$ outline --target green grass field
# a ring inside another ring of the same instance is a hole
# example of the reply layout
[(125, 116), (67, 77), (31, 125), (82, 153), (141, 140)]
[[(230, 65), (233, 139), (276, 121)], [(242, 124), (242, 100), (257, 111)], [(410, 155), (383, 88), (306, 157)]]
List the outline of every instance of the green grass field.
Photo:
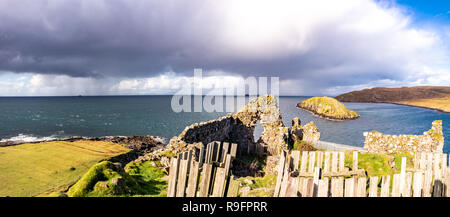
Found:
[(45, 194), (59, 189), (63, 189), (76, 182), (89, 168), (100, 160), (126, 153), (131, 150), (117, 144), (99, 141), (78, 141), (72, 142), (58, 141), (29, 144), (24, 144), (0, 148), (0, 196), (35, 196)]

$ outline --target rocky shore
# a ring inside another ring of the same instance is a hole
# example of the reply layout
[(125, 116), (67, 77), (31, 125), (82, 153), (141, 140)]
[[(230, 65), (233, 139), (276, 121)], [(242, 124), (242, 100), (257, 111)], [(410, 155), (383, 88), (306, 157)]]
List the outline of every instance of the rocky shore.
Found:
[(361, 117), (354, 111), (347, 109), (344, 104), (333, 98), (324, 96), (325, 97), (313, 97), (301, 102), (297, 104), (297, 107), (308, 111), (320, 117), (335, 121), (339, 121), (352, 120)]

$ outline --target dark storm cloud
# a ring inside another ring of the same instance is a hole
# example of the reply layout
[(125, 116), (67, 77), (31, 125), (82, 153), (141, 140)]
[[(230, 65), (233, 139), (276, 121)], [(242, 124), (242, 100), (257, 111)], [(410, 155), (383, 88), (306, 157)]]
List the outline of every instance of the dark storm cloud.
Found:
[[(200, 67), (207, 70), (215, 70), (247, 76), (278, 76), (282, 79), (303, 79), (319, 87), (344, 86), (365, 83), (379, 79), (402, 80), (409, 76), (412, 61), (416, 61), (417, 52), (433, 52), (433, 37), (419, 31), (411, 35), (412, 29), (404, 24), (406, 18), (396, 10), (381, 8), (371, 1), (342, 2), (333, 4), (354, 5), (354, 9), (337, 5), (333, 6), (338, 12), (333, 14), (309, 2), (286, 2), (286, 7), (272, 7), (273, 2), (260, 7), (255, 2), (242, 4), (237, 1), (208, 2), (204, 1), (77, 1), (67, 0), (18, 2), (13, 0), (5, 0), (0, 3), (0, 71), (25, 72), (44, 74), (63, 74), (75, 77), (143, 77), (153, 76), (169, 71), (191, 75), (193, 68)], [(406, 41), (416, 39), (418, 43), (411, 45)], [(305, 13), (313, 7), (315, 13)], [(374, 20), (374, 16), (381, 16), (380, 21)], [(234, 12), (241, 8), (244, 12)], [(358, 10), (367, 10), (363, 14)], [(366, 18), (368, 23), (361, 23)], [(280, 22), (273, 24), (273, 20)]]

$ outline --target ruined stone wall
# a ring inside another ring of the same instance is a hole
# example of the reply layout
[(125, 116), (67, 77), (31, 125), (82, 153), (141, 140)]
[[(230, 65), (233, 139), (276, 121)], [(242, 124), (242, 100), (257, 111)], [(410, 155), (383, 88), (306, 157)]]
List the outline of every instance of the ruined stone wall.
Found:
[[(266, 153), (270, 155), (278, 155), (282, 149), (286, 149), (289, 135), (288, 128), (283, 125), (280, 112), (277, 103), (276, 98), (270, 95), (265, 95), (251, 100), (246, 106), (236, 113), (232, 113), (218, 119), (200, 123), (196, 123), (186, 127), (180, 135), (171, 139), (168, 145), (171, 150), (175, 150), (177, 153), (189, 144), (200, 142), (204, 144), (214, 141), (225, 141), (239, 144), (239, 152), (255, 153), (259, 154)], [(264, 129), (261, 137), (257, 143), (254, 142), (254, 130), (259, 120)]]
[(444, 144), (444, 139), (442, 131), (442, 121), (438, 120), (432, 122), (432, 127), (429, 131), (425, 131), (423, 135), (386, 135), (376, 131), (368, 132), (364, 133), (365, 138), (364, 147), (370, 152), (386, 153), (409, 152), (429, 152), (442, 153)]

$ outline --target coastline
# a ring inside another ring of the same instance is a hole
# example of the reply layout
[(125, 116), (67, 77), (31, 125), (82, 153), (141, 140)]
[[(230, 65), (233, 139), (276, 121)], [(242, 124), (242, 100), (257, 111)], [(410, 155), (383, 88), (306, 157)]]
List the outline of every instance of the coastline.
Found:
[(76, 136), (65, 138), (58, 138), (41, 140), (33, 141), (12, 141), (0, 142), (0, 148), (2, 147), (15, 146), (25, 144), (35, 144), (45, 142), (63, 141), (70, 142), (83, 140), (81, 141), (101, 141), (110, 142), (123, 145), (125, 147), (141, 152), (151, 152), (155, 148), (165, 147), (164, 139), (156, 136), (146, 136), (115, 136), (93, 137), (86, 137)]
[(438, 108), (429, 107), (416, 105), (402, 103), (400, 102), (368, 102), (364, 102), (348, 101), (344, 101), (342, 102), (357, 103), (375, 103), (373, 104), (381, 103), (390, 104), (406, 106), (422, 108), (430, 110), (433, 110), (442, 113), (450, 113), (450, 111), (446, 111)]

